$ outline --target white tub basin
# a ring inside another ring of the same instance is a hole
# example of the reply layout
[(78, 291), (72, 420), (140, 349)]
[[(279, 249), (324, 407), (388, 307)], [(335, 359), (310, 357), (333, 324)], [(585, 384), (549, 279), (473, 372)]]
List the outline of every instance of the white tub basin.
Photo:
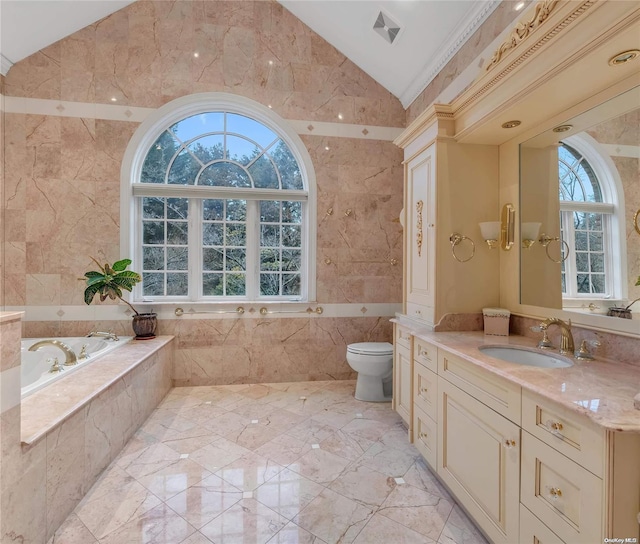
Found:
[(546, 368), (564, 368), (572, 366), (573, 362), (569, 359), (555, 354), (547, 353), (528, 348), (509, 346), (482, 346), (478, 349), (484, 354), (504, 361), (522, 365)]

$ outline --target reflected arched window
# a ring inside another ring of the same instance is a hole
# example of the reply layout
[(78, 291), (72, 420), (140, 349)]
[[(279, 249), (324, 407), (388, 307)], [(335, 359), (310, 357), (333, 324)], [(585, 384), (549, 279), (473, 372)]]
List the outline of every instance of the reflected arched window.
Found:
[(141, 126), (129, 147), (134, 147), (131, 172), (133, 244), (136, 256), (134, 266), (142, 270), (143, 282), (136, 298), (150, 301), (159, 300), (308, 300), (314, 294), (310, 221), (310, 188), (313, 184), (313, 172), (306, 150), (295, 133), (283, 126), (272, 112), (250, 100), (223, 94), (209, 93), (178, 100), (178, 106), (166, 105), (148, 127)]
[(612, 264), (614, 256), (613, 246), (613, 217), (616, 209), (612, 195), (615, 191), (608, 190), (596, 173), (594, 168), (584, 155), (574, 147), (564, 142), (558, 148), (560, 213), (561, 217), (561, 235), (568, 248), (568, 256), (562, 264), (562, 289), (564, 298), (613, 298), (620, 286), (616, 279)]

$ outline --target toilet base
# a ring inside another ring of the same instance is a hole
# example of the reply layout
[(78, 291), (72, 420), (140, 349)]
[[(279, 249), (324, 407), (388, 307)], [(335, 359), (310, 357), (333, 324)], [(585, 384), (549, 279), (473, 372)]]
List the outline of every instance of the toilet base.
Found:
[(357, 378), (355, 396), (356, 400), (368, 402), (389, 402), (392, 400), (391, 387), (392, 383), (389, 378), (385, 384), (380, 376), (367, 376), (359, 373)]

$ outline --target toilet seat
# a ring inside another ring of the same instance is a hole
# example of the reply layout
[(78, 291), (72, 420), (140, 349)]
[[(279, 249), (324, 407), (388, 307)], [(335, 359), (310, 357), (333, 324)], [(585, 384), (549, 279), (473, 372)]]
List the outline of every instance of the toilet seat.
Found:
[(361, 355), (393, 355), (393, 345), (387, 342), (362, 342), (348, 345), (346, 350), (350, 353)]

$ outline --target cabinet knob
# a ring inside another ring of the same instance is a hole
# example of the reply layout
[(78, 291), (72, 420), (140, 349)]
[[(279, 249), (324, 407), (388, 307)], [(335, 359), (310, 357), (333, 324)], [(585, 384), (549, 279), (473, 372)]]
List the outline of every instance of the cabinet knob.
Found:
[(503, 445), (504, 445), (504, 447), (509, 449), (515, 447), (516, 445), (516, 444), (515, 440), (507, 439), (506, 439)]
[(419, 435), (420, 438), (422, 439), (426, 439), (428, 436), (428, 434), (423, 432), (422, 431)]
[(425, 393), (425, 395), (428, 391), (428, 388), (421, 388), (420, 391), (421, 393)]
[(562, 491), (560, 488), (552, 487), (550, 488), (549, 489), (549, 493), (552, 499), (557, 499), (561, 497), (562, 497)]
[(559, 432), (563, 430), (563, 425), (561, 422), (548, 420), (546, 423), (546, 428), (554, 434), (558, 435), (561, 433)]

